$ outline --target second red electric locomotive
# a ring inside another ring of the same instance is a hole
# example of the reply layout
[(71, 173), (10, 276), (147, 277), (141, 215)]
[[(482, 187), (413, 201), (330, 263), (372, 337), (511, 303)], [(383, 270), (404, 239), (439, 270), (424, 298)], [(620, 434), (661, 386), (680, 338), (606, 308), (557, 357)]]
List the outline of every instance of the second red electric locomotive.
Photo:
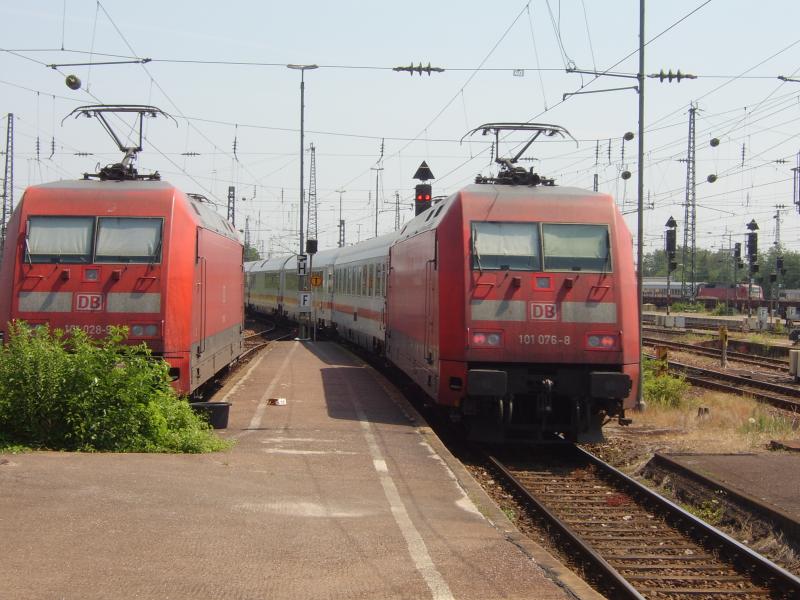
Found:
[[(125, 155), (121, 163), (110, 165), (77, 181), (64, 181), (28, 187), (7, 224), (0, 279), (0, 336), (7, 335), (9, 321), (18, 320), (68, 331), (78, 328), (97, 338), (105, 335), (111, 326), (128, 326), (130, 343), (144, 342), (168, 362), (176, 390), (189, 394), (240, 356), (243, 350), (243, 244), (234, 227), (207, 204), (202, 197), (184, 193), (155, 174), (139, 175), (131, 162), (141, 149), (143, 117), (165, 114), (155, 107), (132, 105), (98, 105), (78, 108), (73, 113), (99, 118)], [(139, 115), (139, 145), (124, 147), (104, 116), (109, 113)]]
[(128, 325), (130, 342), (146, 342), (155, 354), (169, 361), (177, 390), (188, 394), (242, 353), (243, 297), (242, 244), (237, 233), (227, 221), (199, 200), (162, 181), (102, 181), (82, 180), (32, 186), (26, 190), (9, 223), (0, 279), (0, 331), (6, 332), (7, 322), (16, 319), (66, 330), (79, 328), (94, 336), (104, 336), (111, 325)]

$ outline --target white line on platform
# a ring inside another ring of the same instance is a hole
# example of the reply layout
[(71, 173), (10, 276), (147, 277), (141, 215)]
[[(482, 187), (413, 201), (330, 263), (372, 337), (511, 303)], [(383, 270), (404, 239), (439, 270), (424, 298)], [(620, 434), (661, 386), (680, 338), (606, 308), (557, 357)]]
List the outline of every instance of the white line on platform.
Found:
[[(296, 342), (284, 359), (279, 368), (263, 395), (259, 400), (254, 414), (249, 424), (247, 429), (238, 433), (232, 437), (239, 438), (245, 435), (250, 431), (260, 428), (262, 419), (267, 405), (267, 401), (273, 394), (273, 390), (283, 381), (284, 373), (295, 351), (300, 344)], [(245, 378), (249, 375), (253, 367), (246, 373)]]
[(346, 384), (371, 455), (374, 467), (378, 475), (393, 516), (405, 540), (411, 557), (417, 569), (430, 589), (434, 600), (453, 600), (454, 598), (448, 585), (434, 564), (423, 539), (411, 520), (393, 479), (389, 473), (388, 467), (373, 432), (373, 428), (366, 415), (348, 378), (343, 378)]

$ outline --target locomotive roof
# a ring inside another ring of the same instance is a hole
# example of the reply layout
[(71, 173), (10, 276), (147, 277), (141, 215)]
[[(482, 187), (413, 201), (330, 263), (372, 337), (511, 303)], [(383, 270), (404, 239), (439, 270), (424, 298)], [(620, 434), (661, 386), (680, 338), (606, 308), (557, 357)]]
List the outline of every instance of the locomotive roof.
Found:
[(596, 192), (582, 188), (571, 186), (529, 186), (521, 185), (517, 186), (494, 184), (470, 184), (460, 190), (461, 194), (482, 195), (494, 195), (501, 192), (504, 196), (521, 195), (533, 197), (589, 198), (594, 197), (598, 199), (603, 198), (610, 198), (609, 194), (600, 192)]
[(166, 181), (156, 180), (138, 181), (128, 180), (109, 180), (105, 181), (84, 179), (78, 180), (63, 180), (51, 182), (30, 186), (31, 188), (56, 189), (67, 189), (74, 190), (90, 188), (96, 188), (100, 189), (105, 188), (112, 187), (125, 190), (155, 190), (177, 189), (175, 186)]
[(50, 191), (55, 190), (81, 191), (90, 190), (133, 191), (169, 193), (171, 191), (180, 193), (192, 207), (197, 218), (205, 228), (242, 243), (241, 236), (229, 221), (216, 212), (210, 205), (182, 192), (179, 188), (166, 181), (156, 180), (109, 180), (103, 181), (87, 179), (89, 180), (64, 180), (31, 186), (30, 189)]
[(446, 208), (457, 198), (483, 197), (494, 199), (503, 198), (507, 199), (524, 198), (528, 201), (550, 201), (555, 204), (572, 200), (580, 200), (585, 201), (594, 199), (601, 203), (605, 203), (609, 208), (613, 207), (613, 199), (609, 194), (597, 192), (575, 187), (511, 185), (493, 184), (470, 184), (444, 199), (435, 203), (428, 209), (405, 224), (400, 232), (399, 239), (406, 239), (436, 226), (446, 213)]

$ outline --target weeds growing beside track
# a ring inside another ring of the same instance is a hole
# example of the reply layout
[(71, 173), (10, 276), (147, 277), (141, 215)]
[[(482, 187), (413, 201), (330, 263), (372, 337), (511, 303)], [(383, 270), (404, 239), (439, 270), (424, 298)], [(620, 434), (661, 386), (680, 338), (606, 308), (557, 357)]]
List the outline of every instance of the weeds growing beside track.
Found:
[(170, 384), (167, 362), (153, 357), (146, 345), (126, 345), (127, 328), (113, 328), (104, 340), (95, 341), (78, 328), (68, 334), (45, 327), (31, 327), (22, 322), (11, 323), (8, 342), (0, 350), (0, 443), (7, 448), (22, 446), (63, 450), (132, 452), (207, 452), (227, 449), (231, 444), (215, 435), (207, 423), (193, 412), (187, 402), (178, 396)]
[(683, 397), (690, 386), (683, 376), (669, 374), (666, 360), (659, 360), (645, 359), (643, 365), (643, 396), (646, 404), (669, 408), (679, 408)]
[(712, 448), (717, 452), (730, 452), (745, 451), (766, 445), (771, 439), (795, 439), (800, 429), (800, 415), (794, 415), (763, 405), (750, 398), (693, 389), (681, 376), (670, 374), (662, 361), (646, 359), (643, 365), (643, 394), (647, 410), (634, 416), (634, 430), (640, 427), (653, 431), (663, 431), (657, 437), (685, 451), (704, 451)]

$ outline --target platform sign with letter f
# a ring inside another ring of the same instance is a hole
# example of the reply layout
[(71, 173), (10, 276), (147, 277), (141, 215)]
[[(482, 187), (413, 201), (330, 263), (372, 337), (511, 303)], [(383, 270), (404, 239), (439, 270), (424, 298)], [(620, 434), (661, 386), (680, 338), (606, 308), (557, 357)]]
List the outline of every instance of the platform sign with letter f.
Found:
[(307, 313), (311, 312), (312, 304), (312, 292), (302, 292), (298, 292), (298, 312), (303, 313)]

